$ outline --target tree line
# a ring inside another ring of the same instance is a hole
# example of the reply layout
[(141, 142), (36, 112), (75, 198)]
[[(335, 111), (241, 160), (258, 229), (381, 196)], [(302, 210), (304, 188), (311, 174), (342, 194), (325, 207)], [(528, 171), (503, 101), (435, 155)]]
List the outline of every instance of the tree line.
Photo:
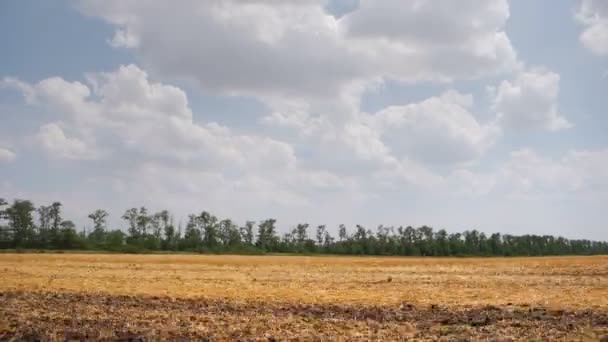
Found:
[(324, 224), (313, 227), (306, 223), (298, 224), (285, 234), (278, 234), (276, 219), (269, 219), (258, 222), (248, 221), (242, 226), (229, 219), (220, 219), (206, 211), (190, 215), (185, 225), (175, 225), (172, 215), (166, 210), (151, 213), (144, 207), (127, 209), (121, 217), (124, 221), (127, 229), (107, 229), (108, 212), (102, 209), (95, 210), (88, 215), (93, 228), (78, 230), (73, 222), (62, 218), (62, 204), (57, 202), (37, 207), (29, 200), (15, 199), (11, 204), (0, 197), (0, 249), (98, 250), (122, 252), (182, 251), (205, 253), (312, 253), (363, 255), (442, 256), (520, 256), (608, 254), (608, 242), (584, 240), (574, 240), (546, 235), (525, 235), (519, 236), (495, 233), (490, 235), (474, 230), (468, 230), (461, 233), (448, 233), (445, 229), (435, 230), (430, 227), (378, 226), (375, 231), (357, 224), (351, 232), (345, 225), (338, 226), (338, 237), (332, 236)]

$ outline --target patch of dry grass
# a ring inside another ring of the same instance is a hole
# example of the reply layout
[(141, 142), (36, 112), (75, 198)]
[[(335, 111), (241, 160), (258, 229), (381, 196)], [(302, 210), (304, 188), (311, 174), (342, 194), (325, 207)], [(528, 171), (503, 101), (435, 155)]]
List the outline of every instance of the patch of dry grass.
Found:
[(591, 308), (608, 308), (608, 257), (484, 258), (311, 257), (303, 256), (222, 256), (190, 255), (122, 255), (100, 254), (0, 254), (0, 291), (22, 290), (31, 291), (67, 291), (87, 293), (169, 296), (179, 298), (203, 297), (208, 298), (227, 298), (238, 301), (251, 301), (255, 300), (281, 302), (372, 304), (395, 304), (403, 302), (422, 304), (439, 303), (443, 305), (528, 304), (552, 307)]

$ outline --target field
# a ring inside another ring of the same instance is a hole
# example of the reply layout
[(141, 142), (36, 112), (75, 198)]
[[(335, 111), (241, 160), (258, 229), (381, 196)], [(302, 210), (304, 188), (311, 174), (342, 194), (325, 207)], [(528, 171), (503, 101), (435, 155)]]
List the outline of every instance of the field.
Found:
[(482, 258), (430, 258), (259, 256), (146, 255), (80, 254), (0, 254), (0, 339), (47, 338), (53, 340), (77, 339), (126, 340), (149, 340), (191, 338), (218, 340), (441, 340), (465, 339), (586, 340), (596, 341), (608, 333), (608, 257)]

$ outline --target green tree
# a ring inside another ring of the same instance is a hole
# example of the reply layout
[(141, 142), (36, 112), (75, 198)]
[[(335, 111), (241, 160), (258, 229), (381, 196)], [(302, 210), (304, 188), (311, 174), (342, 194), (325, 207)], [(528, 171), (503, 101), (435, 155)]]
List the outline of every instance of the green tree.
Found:
[(80, 249), (85, 247), (83, 242), (77, 232), (76, 233), (75, 225), (72, 221), (68, 220), (60, 222), (59, 227), (60, 225), (59, 234), (59, 240), (58, 247), (62, 249)]
[(138, 228), (138, 215), (139, 217), (138, 211), (136, 208), (132, 208), (125, 211), (121, 218), (126, 221), (127, 221), (128, 225), (128, 231), (131, 238), (135, 239), (139, 238), (140, 234)]
[(348, 236), (347, 235), (347, 230), (345, 225), (344, 224), (340, 224), (339, 227), (339, 241), (343, 241), (347, 240)]
[(180, 236), (180, 235), (176, 230), (173, 221), (172, 217), (167, 210), (159, 212), (159, 216), (162, 227), (164, 233), (164, 237), (161, 242), (162, 249), (167, 250), (176, 250)]
[(140, 236), (144, 236), (147, 235), (149, 226), (152, 220), (150, 216), (148, 216), (148, 212), (146, 207), (142, 206), (141, 208), (140, 206), (139, 212), (137, 216), (137, 228)]
[(11, 247), (16, 248), (27, 247), (31, 247), (35, 235), (33, 218), (33, 214), (35, 208), (32, 202), (28, 200), (23, 200), (15, 199), (12, 205), (5, 210), (5, 215), (9, 223), (9, 228), (12, 239)]
[(255, 222), (253, 221), (247, 221), (244, 227), (241, 227), (241, 235), (242, 241), (246, 244), (250, 246), (254, 246), (254, 230)]
[(296, 252), (302, 253), (300, 252), (310, 251), (310, 245), (308, 242), (308, 231), (309, 225), (308, 223), (304, 223), (302, 224), (298, 224), (295, 229), (296, 248)]
[(325, 249), (330, 249), (331, 245), (334, 243), (334, 239), (327, 230), (326, 232), (325, 230), (324, 237), (324, 243)]
[(5, 208), (8, 204), (4, 198), (0, 198), (0, 248), (6, 248), (10, 247), (12, 241), (12, 237), (8, 225), (5, 224), (5, 222), (8, 218)]
[(38, 227), (38, 247), (43, 248), (48, 248), (50, 244), (51, 226), (51, 207), (42, 205), (37, 210), (38, 218), (39, 222)]
[(207, 211), (203, 211), (198, 217), (198, 223), (202, 229), (203, 233), (203, 243), (207, 248), (211, 249), (215, 249), (219, 246), (218, 231), (218, 219)]
[(202, 248), (202, 235), (200, 230), (198, 226), (198, 217), (195, 215), (190, 215), (185, 229), (184, 238), (182, 242), (182, 248), (188, 250), (196, 250)]
[(273, 252), (277, 250), (279, 240), (276, 234), (276, 226), (275, 228), (276, 220), (274, 219), (268, 219), (261, 222), (258, 226), (258, 236), (256, 244), (258, 248), (268, 252)]
[(110, 250), (119, 251), (124, 249), (126, 236), (125, 233), (120, 230), (113, 230), (106, 233), (106, 247)]
[(449, 246), (448, 235), (445, 229), (440, 229), (440, 230), (436, 232), (435, 237), (436, 248), (434, 249), (437, 251), (437, 255), (446, 256), (450, 255), (451, 254)]
[(4, 198), (0, 198), (0, 220), (4, 220), (8, 218), (7, 217), (6, 211), (4, 207), (8, 205), (8, 203)]
[(95, 247), (100, 248), (104, 248), (106, 245), (106, 220), (109, 215), (107, 211), (100, 209), (98, 209), (91, 213), (87, 216), (93, 221), (93, 230), (89, 236), (89, 240)]
[(490, 247), (490, 251), (492, 255), (503, 255), (504, 251), (502, 245), (501, 236), (499, 233), (495, 233), (490, 236), (490, 242), (489, 240)]
[(325, 242), (325, 238), (327, 233), (325, 225), (319, 225), (318, 227), (317, 225), (316, 235), (316, 239), (317, 245), (320, 251), (321, 251), (323, 246), (326, 245)]
[[(234, 238), (233, 233), (234, 228), (235, 230), (235, 226), (232, 221), (233, 220), (227, 219), (223, 219), (218, 224), (218, 233), (219, 239), (222, 245), (225, 249), (229, 249), (231, 247), (236, 247), (240, 241), (240, 235), (238, 239), (233, 241)], [(238, 234), (238, 228), (237, 231)]]
[(51, 204), (50, 209), (49, 215), (51, 222), (51, 229), (55, 231), (59, 231), (62, 220), (61, 213), (62, 204), (59, 202), (55, 202)]
[(219, 234), (224, 250), (233, 251), (241, 247), (241, 237), (240, 232), (238, 226), (233, 223), (231, 219), (224, 219), (218, 223), (219, 229)]

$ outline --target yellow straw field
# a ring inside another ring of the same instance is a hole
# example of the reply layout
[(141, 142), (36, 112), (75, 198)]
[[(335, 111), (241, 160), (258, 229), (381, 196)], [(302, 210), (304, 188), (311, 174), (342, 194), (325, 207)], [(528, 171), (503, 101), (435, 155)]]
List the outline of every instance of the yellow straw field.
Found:
[[(322, 310), (335, 307), (370, 308), (416, 308), (423, 311), (441, 307), (449, 312), (479, 308), (526, 308), (530, 312), (539, 308), (548, 312), (569, 310), (574, 313), (585, 310), (603, 314), (608, 311), (608, 257), (480, 258), (431, 258), (300, 256), (161, 255), (82, 254), (0, 254), (0, 290), (12, 307), (21, 307), (35, 299), (42, 302), (55, 300), (58, 293), (69, 303), (80, 297), (81, 304), (99, 308), (98, 298), (120, 298), (118, 306), (136, 298), (174, 302), (178, 301), (216, 303), (240, 307), (247, 316), (246, 306), (265, 305), (269, 311), (251, 311), (248, 320), (266, 322), (268, 331), (273, 331), (273, 319), (280, 323), (285, 317), (272, 317), (278, 307), (318, 306)], [(327, 329), (355, 330), (365, 326), (362, 336), (393, 337), (407, 332), (422, 339), (427, 335), (415, 335), (421, 329), (416, 317), (398, 324), (377, 329), (377, 335), (365, 335), (370, 332), (368, 323), (349, 316), (342, 319), (342, 325), (332, 325), (322, 318), (316, 319), (320, 334), (327, 333)], [(606, 328), (595, 321), (585, 322), (584, 328), (578, 326), (560, 336), (596, 336)], [(213, 336), (231, 339), (215, 330), (209, 332), (203, 323), (199, 328)], [(218, 310), (204, 313), (212, 320), (227, 313)], [(298, 310), (287, 309), (292, 317), (298, 317)], [(472, 334), (470, 324), (465, 334), (477, 337), (478, 331)], [(28, 313), (21, 313), (23, 319), (32, 319)], [(432, 335), (438, 332), (430, 329), (423, 330)], [(431, 319), (430, 325), (444, 326)], [(184, 312), (177, 307), (166, 311)], [(475, 321), (476, 317), (468, 317), (465, 322)], [(396, 323), (382, 317), (383, 322)], [(131, 313), (138, 308), (128, 307)], [(353, 336), (340, 332), (339, 336)], [(349, 321), (348, 329), (343, 326)]]

